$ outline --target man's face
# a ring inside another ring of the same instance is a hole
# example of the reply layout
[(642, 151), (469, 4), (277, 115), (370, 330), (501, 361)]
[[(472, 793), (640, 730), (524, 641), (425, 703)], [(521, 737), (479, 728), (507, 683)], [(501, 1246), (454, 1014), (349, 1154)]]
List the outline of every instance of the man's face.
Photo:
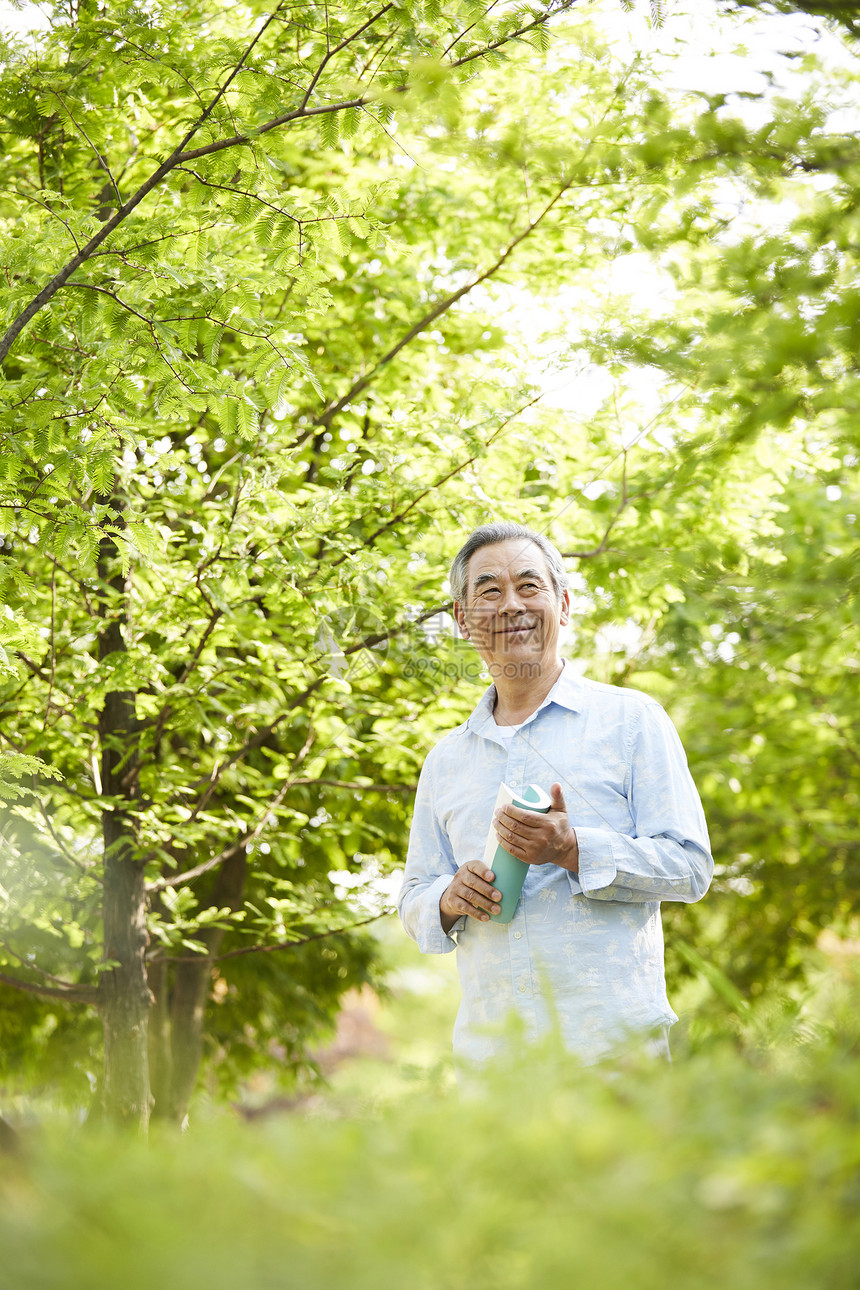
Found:
[(465, 605), (455, 604), (455, 615), (462, 634), (472, 640), (493, 677), (525, 679), (531, 676), (537, 677), (557, 664), (560, 627), (568, 622), (569, 600), (567, 591), (557, 598), (543, 552), (534, 543), (520, 539), (511, 539), (477, 550), (469, 560)]

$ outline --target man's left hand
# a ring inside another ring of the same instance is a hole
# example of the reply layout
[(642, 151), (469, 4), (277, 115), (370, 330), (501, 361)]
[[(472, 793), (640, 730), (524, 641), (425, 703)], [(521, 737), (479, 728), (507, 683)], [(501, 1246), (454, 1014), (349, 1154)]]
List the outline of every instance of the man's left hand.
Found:
[(566, 807), (560, 783), (554, 783), (550, 788), (551, 807), (545, 814), (526, 810), (508, 804), (495, 813), (493, 823), (498, 839), (508, 852), (526, 863), (538, 865), (555, 864), (574, 873), (578, 873), (578, 847), (575, 830), (569, 824)]

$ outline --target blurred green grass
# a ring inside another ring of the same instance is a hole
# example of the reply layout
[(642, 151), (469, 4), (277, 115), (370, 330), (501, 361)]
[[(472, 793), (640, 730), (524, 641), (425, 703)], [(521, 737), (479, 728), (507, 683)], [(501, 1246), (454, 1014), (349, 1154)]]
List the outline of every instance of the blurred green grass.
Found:
[(787, 1028), (785, 1008), (746, 1019), (742, 1034), (719, 1036), (669, 1066), (625, 1064), (615, 1070), (582, 1070), (551, 1042), (526, 1054), (518, 1067), (488, 1073), (478, 1096), (457, 1097), (443, 1071), (436, 1079), (436, 1027), (449, 1028), (451, 999), (442, 987), (394, 991), (378, 1024), (393, 1024), (399, 1008), (407, 1008), (410, 1032), (397, 1059), (379, 1063), (393, 1082), (383, 1096), (377, 1087), (332, 1086), (331, 1102), (248, 1122), (210, 1107), (185, 1135), (158, 1129), (147, 1142), (56, 1122), (24, 1134), (22, 1153), (4, 1160), (0, 1183), (0, 1287), (4, 1290), (139, 1290), (348, 1287), (352, 1290), (555, 1290), (572, 1285), (597, 1290), (664, 1290), (670, 1285), (699, 1290), (855, 1290), (860, 1266), (860, 974), (849, 960), (834, 966), (813, 1008)]

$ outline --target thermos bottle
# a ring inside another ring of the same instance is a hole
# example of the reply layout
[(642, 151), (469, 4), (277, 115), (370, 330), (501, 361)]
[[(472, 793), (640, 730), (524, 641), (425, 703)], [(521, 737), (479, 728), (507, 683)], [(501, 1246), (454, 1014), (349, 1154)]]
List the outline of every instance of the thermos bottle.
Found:
[[(518, 904), (529, 865), (510, 854), (499, 842), (494, 830), (491, 825), (483, 860), (494, 873), (494, 887), (501, 892), (501, 913), (490, 916), (491, 921), (504, 924), (511, 922)], [(516, 793), (506, 785), (502, 783), (497, 797), (495, 809), (510, 804), (522, 809), (545, 813), (550, 809), (551, 799), (538, 785), (530, 785), (520, 793)]]

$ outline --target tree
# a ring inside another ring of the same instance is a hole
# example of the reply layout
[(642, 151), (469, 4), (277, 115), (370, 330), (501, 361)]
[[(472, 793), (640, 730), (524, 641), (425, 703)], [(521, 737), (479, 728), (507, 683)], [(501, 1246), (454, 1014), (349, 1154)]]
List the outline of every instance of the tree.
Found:
[[(212, 964), (229, 935), (234, 953), (329, 932), (347, 917), (326, 874), (372, 853), (383, 864), (402, 840), (415, 750), (402, 728), (431, 686), (423, 675), (392, 694), (390, 677), (369, 667), (380, 647), (409, 634), (411, 658), (428, 642), (420, 622), (439, 611), (432, 539), (428, 543), (431, 604), (413, 608), (419, 558), (403, 548), (444, 506), (438, 490), (465, 473), (535, 396), (513, 373), (501, 383), (484, 358), (502, 339), (477, 311), (452, 317), (453, 306), (491, 279), (547, 221), (591, 160), (580, 150), (568, 175), (551, 155), (528, 193), (499, 204), (485, 230), (459, 226), (423, 175), (394, 178), (395, 109), (402, 103), (446, 137), (474, 75), (513, 39), (535, 35), (568, 3), (488, 19), (477, 6), (429, 10), (292, 7), (265, 14), (241, 41), (207, 8), (81, 7), (35, 50), (17, 50), (5, 82), (3, 113), (14, 180), (2, 213), (11, 237), (4, 299), (6, 572), (11, 610), (4, 730), (8, 772), (44, 776), (5, 816), (6, 985), (35, 995), (97, 1006), (105, 1029), (105, 1103), (115, 1116), (145, 1122), (149, 1103), (148, 1048), (163, 1111), (183, 1115), (196, 1072)], [(314, 989), (317, 1012), (364, 968), (361, 950), (340, 943), (328, 993)], [(625, 107), (604, 80), (602, 110), (621, 120)], [(420, 405), (424, 422), (404, 440), (400, 424)], [(380, 579), (401, 618), (378, 612)], [(440, 364), (435, 325), (451, 314)], [(417, 242), (404, 257), (385, 232)], [(410, 373), (394, 366), (405, 346), (413, 347)]]
[[(206, 1042), (228, 1052), (234, 1068), (273, 1042), (294, 1062), (345, 986), (369, 972), (369, 951), (349, 925), (363, 920), (338, 893), (337, 871), (374, 874), (402, 856), (414, 778), (428, 743), (470, 709), (481, 681), (445, 628), (444, 574), (454, 530), (511, 512), (550, 533), (578, 570), (577, 654), (612, 681), (655, 689), (682, 725), (697, 768), (728, 794), (739, 741), (724, 735), (726, 669), (713, 630), (730, 611), (761, 642), (805, 610), (766, 594), (782, 505), (804, 512), (803, 482), (830, 469), (812, 444), (795, 476), (784, 472), (801, 436), (782, 383), (758, 372), (778, 353), (766, 248), (731, 237), (715, 196), (804, 180), (806, 117), (781, 107), (773, 131), (755, 134), (708, 102), (703, 112), (663, 87), (642, 56), (621, 63), (585, 16), (546, 52), (547, 23), (571, 5), (493, 12), (472, 5), (254, 9), (257, 25), (237, 41), (227, 16), (197, 4), (163, 9), (85, 5), (35, 49), (16, 49), (0, 91), (11, 184), (0, 199), (7, 245), (3, 479), (6, 678), (1, 695), (5, 777), (19, 785), (2, 821), (4, 1027), (47, 1058), (70, 1037), (62, 1004), (83, 1004), (105, 1027), (104, 1102), (115, 1117), (145, 1122), (152, 1084), (160, 1113), (184, 1115)], [(592, 416), (574, 418), (544, 405), (535, 375), (541, 346), (515, 309), (551, 301), (553, 345), (568, 362), (600, 361), (614, 388)], [(603, 292), (607, 263), (640, 249), (675, 271), (684, 303), (642, 328), (642, 305)], [(745, 877), (733, 862), (765, 838), (725, 810), (730, 886)], [(748, 364), (745, 327), (732, 323), (753, 281), (763, 338)], [(647, 412), (628, 390), (643, 370), (659, 391)], [(768, 963), (780, 964), (778, 925), (767, 942)], [(772, 696), (750, 694), (749, 723)], [(767, 837), (773, 873), (782, 838)], [(773, 453), (761, 484), (757, 453)]]

